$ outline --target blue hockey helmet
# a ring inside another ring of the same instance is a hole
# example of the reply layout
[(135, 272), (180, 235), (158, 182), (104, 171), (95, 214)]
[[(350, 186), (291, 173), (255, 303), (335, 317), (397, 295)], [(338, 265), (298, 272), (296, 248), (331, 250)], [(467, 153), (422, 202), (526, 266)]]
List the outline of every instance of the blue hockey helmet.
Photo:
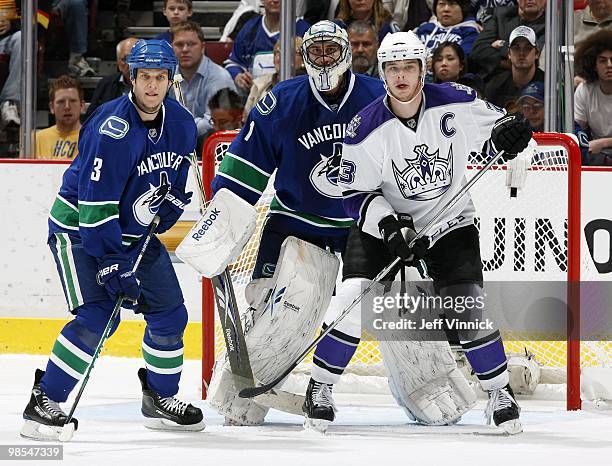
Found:
[(135, 79), (137, 69), (167, 69), (169, 81), (173, 80), (175, 69), (178, 63), (173, 50), (169, 43), (165, 40), (160, 40), (152, 39), (148, 40), (140, 39), (132, 48), (131, 53), (127, 59), (131, 79)]

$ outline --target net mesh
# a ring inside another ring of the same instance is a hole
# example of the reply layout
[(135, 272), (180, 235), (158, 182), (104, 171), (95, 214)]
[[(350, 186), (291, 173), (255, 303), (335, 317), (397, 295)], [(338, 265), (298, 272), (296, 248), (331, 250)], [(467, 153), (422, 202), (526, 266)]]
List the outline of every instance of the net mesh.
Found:
[[(533, 152), (526, 184), (517, 197), (511, 197), (505, 183), (506, 171), (504, 167), (494, 167), (479, 180), (470, 192), (478, 214), (476, 224), (479, 229), (485, 281), (563, 281), (567, 279), (568, 261), (568, 151), (560, 146), (539, 146)], [(549, 382), (563, 382), (567, 358), (567, 344), (563, 335), (559, 335), (559, 341), (550, 341), (550, 335), (520, 334), (501, 329), (507, 354), (531, 352), (542, 366), (555, 369)], [(233, 282), (240, 311), (248, 308), (243, 294), (255, 264), (261, 231), (273, 193), (273, 178), (256, 206), (259, 213), (256, 231), (240, 256), (230, 267)], [(362, 340), (346, 372), (362, 375), (385, 376), (382, 357), (376, 341)], [(581, 366), (611, 366), (612, 341), (591, 341), (581, 343)], [(597, 275), (588, 256), (587, 244), (581, 244), (580, 276), (583, 281), (595, 279)], [(214, 157), (215, 167), (220, 163), (232, 140), (231, 135), (218, 142), (206, 157)], [(225, 344), (219, 323), (215, 327), (215, 358), (223, 353)], [(482, 161), (472, 157), (469, 161), (468, 178), (479, 172)], [(214, 312), (214, 303), (204, 303), (204, 312)], [(312, 357), (311, 353), (301, 366), (302, 369), (309, 367)]]

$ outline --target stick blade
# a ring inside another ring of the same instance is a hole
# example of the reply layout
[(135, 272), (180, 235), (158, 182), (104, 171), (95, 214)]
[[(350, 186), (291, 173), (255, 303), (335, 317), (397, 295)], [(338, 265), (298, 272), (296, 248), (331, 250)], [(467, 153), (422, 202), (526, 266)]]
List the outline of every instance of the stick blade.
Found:
[(252, 398), (267, 392), (273, 388), (277, 384), (269, 384), (256, 387), (249, 387), (242, 389), (239, 393), (239, 398)]

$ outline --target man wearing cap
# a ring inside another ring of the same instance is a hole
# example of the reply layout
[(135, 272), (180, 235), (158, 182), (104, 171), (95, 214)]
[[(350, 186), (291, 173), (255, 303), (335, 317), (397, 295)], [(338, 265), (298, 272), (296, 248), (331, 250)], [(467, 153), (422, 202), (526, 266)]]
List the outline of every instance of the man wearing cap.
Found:
[[(545, 97), (544, 88), (544, 83), (539, 81), (534, 81), (524, 88), (518, 100), (518, 110), (523, 113), (533, 132), (540, 132), (544, 131), (544, 118), (545, 114), (544, 101)], [(573, 132), (577, 138), (581, 151), (583, 165), (587, 164), (589, 144), (589, 139), (587, 134), (577, 122), (574, 122)]]
[(526, 86), (535, 81), (544, 81), (544, 72), (538, 68), (539, 51), (534, 30), (527, 26), (519, 26), (510, 33), (508, 57), (511, 65), (510, 71), (501, 71), (493, 76), (485, 86), (485, 99), (512, 112), (516, 110), (516, 101), (522, 91)]

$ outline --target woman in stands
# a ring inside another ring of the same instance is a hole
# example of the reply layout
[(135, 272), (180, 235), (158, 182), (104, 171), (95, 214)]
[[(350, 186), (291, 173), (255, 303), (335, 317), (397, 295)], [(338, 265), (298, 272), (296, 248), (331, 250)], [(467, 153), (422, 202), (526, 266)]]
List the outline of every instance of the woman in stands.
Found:
[(375, 28), (378, 33), (379, 44), (388, 32), (397, 32), (401, 29), (392, 19), (391, 14), (384, 8), (382, 0), (340, 0), (336, 20), (340, 20), (347, 28), (354, 21), (358, 20), (369, 21)]

